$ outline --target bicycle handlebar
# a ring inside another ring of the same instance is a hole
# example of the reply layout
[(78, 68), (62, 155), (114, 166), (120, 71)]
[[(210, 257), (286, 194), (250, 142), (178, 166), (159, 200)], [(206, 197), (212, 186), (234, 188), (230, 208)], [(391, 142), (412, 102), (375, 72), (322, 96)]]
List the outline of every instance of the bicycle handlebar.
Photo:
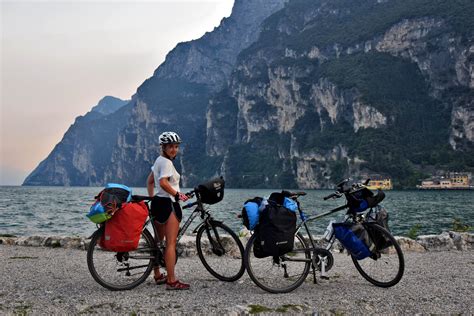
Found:
[(198, 204), (198, 203), (196, 200), (195, 202), (189, 203), (183, 206), (182, 209), (185, 209), (190, 208)]
[(292, 198), (296, 198), (300, 196), (305, 196), (307, 193), (303, 191), (294, 192), (283, 190), (282, 193), (284, 196)]
[(327, 199), (333, 198), (339, 195), (335, 194), (337, 193), (333, 193), (323, 198), (325, 200), (329, 200)]
[(195, 190), (191, 190), (193, 191), (190, 191), (184, 194), (190, 198), (193, 198), (195, 195)]
[(323, 198), (325, 200), (327, 200), (333, 198), (339, 198), (346, 194), (362, 189), (367, 186), (370, 181), (370, 179), (366, 179), (363, 183), (355, 183), (348, 187), (345, 187), (346, 184), (352, 180), (348, 178), (337, 184), (337, 188), (335, 192)]

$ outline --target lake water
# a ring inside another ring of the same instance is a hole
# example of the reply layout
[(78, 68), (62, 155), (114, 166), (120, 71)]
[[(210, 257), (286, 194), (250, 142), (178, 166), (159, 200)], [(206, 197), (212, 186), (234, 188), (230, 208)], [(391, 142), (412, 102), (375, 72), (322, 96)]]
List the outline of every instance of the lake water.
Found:
[[(96, 229), (96, 225), (89, 221), (86, 215), (95, 195), (100, 192), (101, 188), (85, 187), (38, 187), (2, 186), (0, 190), (0, 234), (10, 234), (21, 236), (41, 235), (88, 236)], [(436, 234), (452, 228), (454, 218), (458, 218), (462, 222), (472, 227), (474, 223), (474, 191), (387, 191), (383, 204), (389, 212), (390, 219), (389, 224), (393, 233), (397, 235), (404, 235), (416, 224), (420, 224), (419, 234)], [(241, 220), (235, 217), (240, 211), (245, 200), (257, 196), (267, 196), (275, 190), (245, 189), (226, 189), (224, 200), (217, 204), (210, 206), (214, 217), (222, 220), (236, 231), (242, 228)], [(321, 213), (344, 203), (343, 199), (324, 201), (322, 198), (332, 192), (328, 190), (307, 190), (308, 195), (300, 198), (303, 209), (309, 214)], [(330, 219), (341, 219), (344, 214), (340, 211), (337, 215), (326, 217), (310, 224), (314, 234), (322, 234)], [(133, 194), (146, 195), (146, 188), (133, 188)], [(190, 211), (185, 209), (184, 216), (189, 215)]]

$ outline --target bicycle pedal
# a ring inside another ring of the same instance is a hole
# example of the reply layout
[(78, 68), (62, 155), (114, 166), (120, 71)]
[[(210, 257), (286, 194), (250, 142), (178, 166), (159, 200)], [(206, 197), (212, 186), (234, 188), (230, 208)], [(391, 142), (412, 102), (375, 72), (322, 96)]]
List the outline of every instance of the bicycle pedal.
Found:
[(326, 276), (320, 276), (320, 278), (325, 280), (329, 280), (330, 278)]

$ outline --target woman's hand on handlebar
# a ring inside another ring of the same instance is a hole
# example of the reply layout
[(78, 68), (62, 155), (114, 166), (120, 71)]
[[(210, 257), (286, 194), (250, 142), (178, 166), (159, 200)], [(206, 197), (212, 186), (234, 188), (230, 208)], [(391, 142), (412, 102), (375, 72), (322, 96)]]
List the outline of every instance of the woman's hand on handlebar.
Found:
[(190, 198), (185, 194), (180, 192), (177, 192), (176, 196), (177, 200), (179, 200), (185, 202)]

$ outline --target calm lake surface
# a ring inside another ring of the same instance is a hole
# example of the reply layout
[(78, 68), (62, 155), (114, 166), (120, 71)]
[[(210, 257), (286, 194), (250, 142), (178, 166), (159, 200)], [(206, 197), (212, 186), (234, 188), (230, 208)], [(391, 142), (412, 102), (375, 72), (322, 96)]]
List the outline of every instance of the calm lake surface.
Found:
[[(10, 234), (21, 236), (41, 235), (88, 236), (96, 229), (95, 225), (85, 216), (96, 195), (102, 188), (84, 187), (36, 187), (2, 186), (0, 190), (0, 234)], [(383, 203), (390, 215), (389, 225), (394, 235), (404, 235), (416, 224), (421, 225), (419, 234), (437, 234), (452, 228), (454, 217), (464, 223), (474, 227), (474, 191), (387, 191)], [(226, 189), (224, 200), (210, 207), (215, 218), (222, 220), (236, 231), (243, 228), (241, 220), (235, 217), (240, 211), (245, 200), (257, 196), (268, 196), (271, 192), (280, 190), (244, 189)], [(303, 209), (309, 214), (322, 213), (345, 203), (344, 198), (324, 202), (322, 198), (333, 191), (327, 190), (307, 190), (308, 195), (300, 198)], [(340, 219), (345, 215), (343, 211), (333, 216), (328, 216), (310, 224), (314, 234), (322, 234), (330, 219)], [(146, 195), (146, 188), (133, 188), (133, 194)], [(185, 219), (190, 214), (191, 210), (184, 210)], [(197, 218), (195, 224), (199, 223)]]

